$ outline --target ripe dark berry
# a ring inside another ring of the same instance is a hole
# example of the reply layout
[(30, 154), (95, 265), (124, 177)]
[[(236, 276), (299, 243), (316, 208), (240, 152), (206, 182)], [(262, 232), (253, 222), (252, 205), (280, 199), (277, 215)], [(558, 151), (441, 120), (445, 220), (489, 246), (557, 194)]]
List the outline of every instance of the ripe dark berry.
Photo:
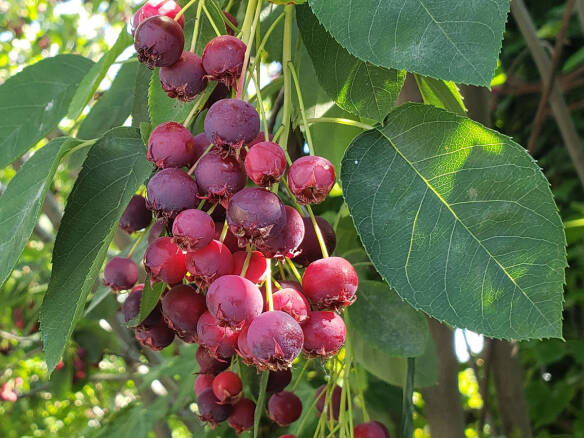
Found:
[(274, 310), (279, 310), (287, 313), (293, 317), (299, 324), (303, 324), (308, 319), (310, 311), (309, 303), (302, 293), (292, 288), (284, 288), (273, 294), (273, 302)]
[(186, 267), (192, 276), (194, 281), (201, 287), (206, 287), (218, 278), (231, 273), (233, 269), (233, 261), (232, 256), (228, 248), (219, 241), (213, 240), (206, 246), (196, 251), (188, 252), (186, 256)]
[(338, 310), (349, 305), (355, 301), (358, 284), (358, 277), (356, 272), (352, 265), (346, 260), (340, 257), (329, 257), (327, 258), (318, 260), (310, 264), (306, 269), (303, 276), (302, 285), (305, 295), (313, 306), (320, 310), (325, 309)]
[(211, 374), (199, 374), (195, 380), (194, 387), (195, 394), (197, 397), (203, 392), (208, 389), (212, 389), (212, 384), (215, 377)]
[(215, 375), (228, 368), (229, 366), (229, 362), (225, 360), (219, 360), (213, 357), (205, 347), (199, 347), (196, 352), (196, 360), (199, 365), (200, 369), (200, 373), (205, 374)]
[(171, 288), (161, 299), (163, 316), (168, 326), (177, 332), (178, 335), (186, 342), (190, 343), (195, 342), (197, 325), (199, 318), (206, 310), (205, 297), (197, 292), (193, 287), (184, 284), (180, 284)]
[(278, 144), (266, 141), (255, 144), (249, 149), (245, 159), (245, 169), (247, 174), (254, 183), (260, 186), (268, 187), (277, 182), (282, 178), (286, 169), (286, 158), (283, 150)]
[(247, 344), (252, 355), (256, 366), (260, 369), (280, 370), (288, 368), (301, 351), (304, 340), (302, 329), (296, 321), (291, 316), (284, 312), (278, 311), (270, 311), (262, 314), (251, 321), (247, 334)]
[[(135, 30), (142, 21), (148, 18), (158, 15), (166, 16), (170, 18), (174, 19), (182, 7), (173, 0), (149, 0), (140, 8), (134, 16), (132, 26), (132, 34), (134, 34)], [(184, 15), (181, 15), (178, 21), (179, 25), (184, 28)]]
[[(332, 412), (333, 418), (337, 421), (339, 417), (340, 409), (341, 406), (342, 388), (336, 384), (330, 395), (330, 404), (328, 405), (332, 407)], [(317, 411), (320, 416), (325, 409), (326, 399), (326, 385), (321, 385), (317, 390), (314, 398), (318, 400), (315, 406)], [(328, 419), (330, 414), (326, 413)], [(348, 408), (348, 403), (346, 400), (346, 405)]]
[(161, 237), (162, 233), (165, 231), (166, 227), (166, 220), (162, 219), (164, 220), (159, 220), (155, 222), (153, 226), (151, 227), (149, 232), (148, 235), (148, 244), (150, 244), (159, 237)]
[(194, 143), (196, 152), (197, 160), (200, 158), (207, 149), (211, 143), (208, 139), (205, 133), (200, 133), (194, 136)]
[[(238, 243), (238, 240), (228, 228), (223, 242), (233, 254), (234, 254), (240, 250)], [(215, 235), (214, 240), (220, 240), (220, 237), (223, 230), (224, 224), (223, 222), (215, 222)], [(234, 262), (235, 264), (235, 259)]]
[(188, 174), (177, 168), (167, 168), (156, 173), (150, 180), (147, 187), (148, 203), (148, 207), (155, 212), (156, 216), (166, 218), (173, 217), (183, 210), (195, 207), (198, 191), (197, 184)]
[(234, 404), (241, 398), (243, 389), (242, 381), (238, 375), (230, 371), (223, 371), (214, 378), (212, 386), (213, 392), (219, 401), (220, 404)]
[(184, 51), (176, 63), (168, 67), (162, 67), (159, 72), (159, 78), (163, 89), (170, 98), (177, 98), (181, 101), (186, 102), (192, 101), (205, 87), (207, 82), (204, 76), (205, 72), (203, 68), (201, 58), (192, 52)]
[(360, 424), (354, 427), (354, 438), (391, 438), (388, 429), (381, 423), (377, 421), (371, 421), (371, 422)]
[(244, 168), (234, 157), (229, 156), (222, 158), (218, 151), (212, 150), (204, 156), (196, 166), (194, 174), (200, 193), (201, 198), (208, 199), (210, 203), (223, 202), (227, 202), (232, 195), (244, 188), (247, 180)]
[(133, 195), (119, 221), (119, 227), (128, 233), (133, 233), (149, 226), (152, 221), (152, 213), (147, 207), (145, 198), (139, 195)]
[(250, 321), (245, 323), (239, 333), (235, 349), (238, 355), (242, 358), (243, 362), (247, 365), (254, 365), (254, 360), (251, 351), (247, 342), (247, 335), (249, 327)]
[(235, 346), (237, 342), (238, 333), (228, 327), (221, 327), (218, 322), (209, 312), (205, 312), (199, 319), (197, 326), (197, 334), (200, 345), (206, 348), (210, 355), (218, 359), (229, 359), (235, 352)]
[[(305, 267), (311, 263), (324, 257), (312, 222), (309, 216), (303, 218), (305, 229), (304, 238), (298, 248), (300, 254), (293, 258), (294, 262), (298, 263)], [(336, 246), (336, 236), (333, 228), (325, 219), (317, 215), (315, 218), (325, 242), (325, 245), (329, 254), (332, 254)]]
[(281, 259), (285, 257), (291, 257), (297, 253), (297, 248), (303, 239), (304, 233), (304, 223), (299, 213), (293, 207), (285, 206), (286, 218), (286, 224), (284, 229), (279, 233), (271, 232), (268, 237), (260, 241), (255, 242), (257, 248), (265, 257)]
[(346, 327), (342, 317), (331, 311), (316, 311), (310, 313), (309, 318), (304, 324), (302, 328), (304, 336), (303, 352), (310, 357), (317, 357), (326, 358), (335, 355), (344, 344), (346, 336)]
[(170, 66), (177, 62), (183, 52), (184, 44), (184, 33), (182, 28), (174, 19), (158, 15), (143, 20), (136, 29), (134, 36), (134, 46), (138, 54), (138, 60), (149, 68), (162, 67)]
[(144, 265), (146, 270), (151, 276), (154, 281), (162, 281), (171, 285), (181, 283), (186, 273), (185, 256), (181, 250), (172, 242), (170, 237), (160, 237), (154, 241), (148, 247), (145, 252), (144, 259)]
[(192, 165), (197, 160), (194, 144), (194, 139), (190, 131), (180, 124), (175, 122), (166, 122), (157, 126), (150, 135), (148, 143), (147, 159), (152, 162), (159, 168), (179, 168)]
[(107, 262), (104, 271), (103, 283), (107, 286), (116, 291), (131, 289), (136, 283), (138, 279), (138, 268), (136, 264), (132, 259), (123, 257), (114, 257)]
[(168, 327), (162, 320), (156, 326), (147, 328), (142, 326), (135, 327), (135, 337), (142, 345), (146, 346), (155, 351), (161, 350), (172, 343), (174, 339), (175, 332)]
[[(122, 311), (126, 324), (139, 315), (142, 296), (144, 285), (139, 285), (132, 289), (128, 296), (122, 305)], [(140, 324), (142, 326), (146, 328), (152, 328), (159, 324), (162, 319), (161, 306), (159, 302), (152, 311)]]
[(268, 402), (268, 416), (281, 427), (287, 426), (297, 420), (300, 416), (302, 412), (302, 402), (294, 393), (287, 391), (282, 391), (272, 395)]
[(219, 81), (230, 87), (235, 87), (241, 73), (244, 61), (246, 49), (246, 45), (239, 39), (230, 35), (222, 35), (214, 38), (207, 44), (203, 52), (202, 59), (204, 68), (209, 78)]
[(213, 282), (207, 291), (206, 300), (209, 311), (221, 324), (234, 328), (239, 328), (247, 321), (252, 319), (261, 314), (263, 307), (263, 301), (261, 293), (257, 286), (250, 281), (237, 275), (224, 275)]
[(205, 104), (204, 109), (208, 109), (215, 103), (221, 100), (226, 98), (231, 97), (231, 88), (220, 82), (219, 82), (209, 97)]
[(267, 386), (267, 392), (271, 393), (275, 393), (283, 391), (288, 385), (292, 379), (292, 373), (290, 369), (275, 371), (270, 371)]
[(326, 197), (334, 186), (336, 177), (334, 167), (331, 162), (322, 157), (314, 156), (305, 156), (296, 160), (290, 167), (288, 174), (288, 183), (293, 194), (301, 204), (316, 204), (322, 202)]
[[(236, 18), (229, 13), (225, 11), (223, 11), (224, 16), (236, 27), (238, 26), (238, 22)], [(226, 33), (229, 35), (234, 36), (234, 29), (233, 29), (226, 23), (225, 22)]]
[(211, 389), (209, 389), (202, 392), (197, 398), (197, 404), (199, 412), (199, 416), (202, 421), (207, 422), (213, 427), (218, 424), (226, 420), (232, 412), (232, 405), (221, 405)]
[(205, 118), (204, 125), (204, 131), (210, 141), (220, 148), (225, 146), (238, 150), (246, 143), (254, 139), (259, 132), (260, 126), (260, 119), (258, 113), (253, 106), (239, 99), (223, 99), (212, 105)]
[(172, 228), (173, 240), (179, 247), (187, 251), (194, 251), (205, 247), (212, 241), (215, 233), (215, 226), (211, 217), (206, 213), (196, 209), (190, 209), (180, 212), (174, 220)]
[(242, 398), (233, 406), (233, 410), (226, 422), (239, 434), (245, 431), (249, 430), (253, 427), (255, 410), (256, 406), (254, 402), (246, 398)]
[[(259, 251), (253, 251), (251, 255), (247, 269), (244, 276), (247, 279), (256, 284), (261, 283), (265, 279), (267, 267), (267, 260)], [(248, 253), (245, 251), (238, 251), (233, 254), (234, 265), (232, 274), (240, 276)]]

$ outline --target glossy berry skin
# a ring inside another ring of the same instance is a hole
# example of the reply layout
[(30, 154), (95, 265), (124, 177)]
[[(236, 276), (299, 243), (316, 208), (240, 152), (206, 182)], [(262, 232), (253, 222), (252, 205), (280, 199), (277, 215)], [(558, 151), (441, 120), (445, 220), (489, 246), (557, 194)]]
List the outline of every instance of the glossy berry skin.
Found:
[(316, 357), (327, 358), (336, 354), (344, 344), (346, 337), (346, 327), (342, 318), (337, 313), (329, 311), (316, 311), (309, 314), (309, 318), (302, 327), (304, 338), (303, 352), (309, 357)]
[(186, 251), (195, 251), (205, 247), (213, 240), (215, 232), (215, 225), (211, 217), (205, 212), (195, 209), (190, 209), (180, 212), (174, 220), (172, 228), (173, 238), (173, 242)]
[(155, 240), (160, 237), (161, 237), (162, 233), (165, 232), (166, 228), (166, 220), (162, 219), (155, 222), (153, 226), (151, 227), (149, 232), (148, 235), (148, 244), (150, 244)]
[(290, 167), (288, 174), (288, 183), (293, 194), (301, 204), (316, 204), (322, 202), (331, 191), (335, 183), (336, 176), (334, 167), (330, 161), (322, 157), (314, 156), (305, 156), (296, 160)]
[(159, 168), (179, 168), (192, 165), (196, 159), (196, 151), (194, 145), (194, 139), (190, 131), (180, 124), (175, 122), (164, 122), (156, 127), (149, 136), (148, 144), (147, 159), (152, 162)]
[(286, 158), (283, 150), (278, 144), (267, 141), (263, 141), (254, 145), (249, 149), (245, 159), (245, 169), (247, 174), (252, 181), (259, 186), (268, 187), (281, 180), (286, 170)]
[(199, 365), (201, 374), (209, 374), (213, 376), (218, 374), (229, 367), (229, 362), (225, 360), (219, 360), (212, 356), (207, 349), (203, 347), (199, 347), (196, 352), (196, 360)]
[[(228, 228), (223, 242), (234, 255), (240, 250), (237, 237), (233, 235), (233, 234)], [(223, 229), (224, 223), (222, 222), (215, 222), (215, 240), (219, 240)], [(234, 263), (235, 265), (235, 258)]]
[(230, 371), (223, 371), (214, 378), (212, 385), (212, 389), (220, 404), (234, 404), (241, 398), (243, 389), (242, 381), (238, 375)]
[(230, 415), (232, 411), (232, 405), (221, 405), (211, 389), (207, 389), (200, 394), (197, 398), (197, 403), (199, 411), (199, 416), (202, 421), (209, 423), (212, 427), (226, 420)]
[(198, 191), (197, 184), (188, 174), (177, 168), (167, 168), (156, 173), (149, 181), (147, 187), (147, 192), (148, 198), (147, 205), (154, 212), (157, 217), (168, 218), (176, 216), (181, 211), (191, 208), (195, 208)]
[(151, 69), (158, 67), (167, 67), (172, 65), (178, 61), (183, 51), (184, 45), (184, 33), (182, 27), (173, 19), (159, 15), (144, 19), (136, 29), (134, 36), (134, 46), (137, 52), (139, 61)]
[(279, 310), (287, 313), (293, 317), (301, 326), (309, 317), (310, 309), (309, 303), (302, 293), (292, 288), (283, 288), (272, 295), (273, 300), (274, 310)]
[[(134, 287), (122, 305), (122, 313), (124, 317), (124, 321), (127, 323), (139, 315), (141, 301), (144, 285)], [(139, 325), (146, 328), (152, 328), (159, 324), (162, 320), (161, 306), (159, 302), (152, 311)]]
[[(172, 19), (174, 19), (182, 7), (173, 0), (149, 0), (138, 10), (134, 16), (132, 24), (132, 34), (134, 34), (137, 27), (145, 19), (158, 15), (166, 16)], [(184, 28), (184, 14), (178, 20), (179, 25)]]
[(199, 374), (195, 380), (194, 387), (195, 394), (197, 397), (203, 392), (208, 389), (212, 389), (212, 384), (215, 377), (211, 374)]
[(138, 279), (138, 268), (136, 264), (132, 259), (123, 257), (114, 257), (107, 262), (104, 271), (103, 284), (116, 291), (131, 289), (136, 283)]
[(249, 326), (247, 334), (247, 344), (258, 369), (282, 370), (290, 367), (291, 363), (300, 353), (304, 341), (304, 337), (301, 326), (291, 316), (284, 312), (278, 311), (271, 311), (263, 313), (254, 319), (253, 319)]
[(119, 227), (123, 230), (130, 234), (145, 228), (149, 226), (152, 221), (152, 212), (147, 207), (145, 198), (139, 195), (133, 195), (119, 221)]
[(206, 87), (207, 81), (205, 78), (205, 72), (202, 65), (202, 61), (200, 57), (193, 53), (188, 51), (183, 51), (182, 55), (176, 63), (170, 66), (161, 68), (159, 72), (159, 78), (163, 89), (170, 98), (176, 98), (180, 101), (187, 102), (194, 100), (197, 95)]
[(275, 393), (283, 391), (288, 385), (292, 379), (292, 373), (290, 369), (278, 371), (270, 371), (267, 385), (267, 389), (266, 389), (268, 393)]
[[(303, 217), (303, 219), (305, 230), (304, 238), (298, 247), (299, 254), (293, 258), (294, 262), (306, 267), (311, 263), (324, 257), (312, 222), (310, 217)], [(331, 225), (323, 218), (317, 215), (315, 218), (325, 242), (325, 245), (329, 254), (332, 254), (336, 246), (336, 235)]]
[(263, 305), (263, 301), (261, 293), (257, 286), (250, 281), (237, 275), (224, 275), (213, 282), (207, 291), (206, 300), (209, 311), (221, 324), (234, 328), (241, 328), (245, 322), (251, 320), (262, 313)]
[(222, 157), (218, 151), (212, 150), (203, 157), (196, 166), (194, 174), (200, 193), (200, 197), (207, 200), (211, 203), (221, 202), (226, 204), (232, 195), (244, 188), (247, 180), (244, 168), (235, 158), (230, 156)]
[(352, 265), (346, 259), (339, 257), (329, 257), (327, 258), (318, 260), (310, 264), (306, 269), (303, 276), (302, 285), (305, 295), (313, 306), (318, 309), (337, 310), (350, 305), (355, 301), (358, 284), (358, 276)]
[(245, 431), (249, 430), (253, 427), (255, 410), (256, 406), (254, 402), (246, 398), (243, 398), (233, 405), (233, 410), (227, 421), (230, 427), (234, 429), (239, 434)]
[(236, 37), (229, 35), (222, 35), (214, 38), (207, 44), (203, 52), (202, 58), (203, 66), (209, 78), (215, 80), (219, 81), (230, 87), (235, 87), (241, 73), (244, 61), (246, 49), (245, 43)]
[(242, 359), (245, 364), (250, 366), (254, 364), (254, 359), (248, 344), (247, 341), (247, 335), (249, 327), (251, 321), (249, 321), (244, 324), (239, 333), (235, 349), (237, 353)]
[(292, 423), (298, 419), (302, 412), (302, 402), (294, 393), (287, 391), (281, 391), (281, 392), (273, 394), (268, 401), (268, 416), (281, 427), (284, 427)]
[(354, 438), (390, 438), (390, 434), (387, 428), (381, 423), (377, 421), (373, 421), (361, 424), (354, 426)]
[(207, 137), (212, 143), (221, 148), (225, 146), (237, 150), (247, 143), (255, 138), (259, 132), (260, 126), (260, 120), (259, 115), (253, 106), (239, 99), (223, 99), (212, 105), (205, 118), (204, 125), (204, 130)]
[(291, 257), (297, 253), (297, 248), (301, 242), (304, 236), (304, 223), (300, 214), (293, 208), (289, 206), (285, 206), (286, 218), (286, 224), (283, 230), (279, 233), (273, 232), (266, 238), (260, 241), (255, 242), (257, 249), (267, 258), (275, 258), (280, 260), (286, 257)]
[[(330, 396), (330, 405), (328, 405), (332, 407), (332, 412), (333, 418), (337, 421), (339, 417), (340, 409), (341, 405), (342, 389), (339, 385), (335, 385)], [(315, 406), (317, 411), (319, 415), (323, 412), (325, 408), (326, 398), (326, 385), (321, 385), (317, 390), (314, 398), (318, 400)], [(327, 419), (331, 415), (327, 413)]]
[(209, 354), (217, 359), (224, 360), (229, 359), (235, 352), (235, 346), (237, 342), (238, 333), (228, 327), (221, 327), (218, 322), (209, 312), (205, 312), (199, 319), (197, 326), (197, 335), (200, 345), (206, 348)]
[(155, 351), (161, 350), (171, 344), (174, 339), (175, 332), (168, 327), (162, 320), (160, 323), (153, 327), (148, 328), (141, 326), (136, 327), (135, 334), (136, 339), (143, 345)]
[(161, 299), (162, 311), (165, 320), (168, 326), (177, 332), (178, 335), (186, 342), (193, 343), (196, 339), (196, 330), (198, 321), (200, 317), (206, 310), (205, 297), (197, 292), (193, 287), (184, 284), (180, 284), (171, 288)]
[(181, 250), (172, 242), (170, 237), (159, 237), (151, 243), (145, 251), (144, 260), (144, 265), (146, 270), (151, 276), (154, 281), (161, 281), (173, 285), (181, 282), (186, 274), (185, 256)]
[(228, 248), (218, 240), (212, 240), (208, 245), (201, 249), (192, 252), (188, 252), (186, 256), (186, 267), (199, 287), (206, 287), (218, 278), (231, 273), (233, 269), (233, 258)]
[[(259, 251), (253, 251), (250, 258), (244, 277), (256, 285), (265, 279), (267, 268), (267, 260)], [(234, 267), (233, 268), (232, 274), (237, 275), (241, 275), (244, 264), (248, 253), (245, 251), (238, 251), (233, 254)]]

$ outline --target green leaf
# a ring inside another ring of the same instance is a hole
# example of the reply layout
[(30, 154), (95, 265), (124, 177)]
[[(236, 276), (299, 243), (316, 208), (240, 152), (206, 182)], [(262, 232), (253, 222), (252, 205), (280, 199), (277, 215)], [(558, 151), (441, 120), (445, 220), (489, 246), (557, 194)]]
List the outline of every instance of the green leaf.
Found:
[(416, 74), (414, 76), (421, 94), (424, 102), (460, 115), (466, 115), (467, 110), (463, 102), (463, 98), (458, 89), (455, 83), (423, 76)]
[(92, 61), (81, 56), (75, 55), (59, 55), (55, 57), (46, 59), (27, 67), (19, 73), (13, 76), (0, 86), (0, 149), (2, 153), (0, 160), (0, 168), (7, 166), (55, 128), (59, 122), (65, 115), (69, 104), (76, 88), (93, 63)]
[(63, 137), (53, 140), (35, 153), (30, 159), (26, 161), (9, 183), (4, 193), (0, 198), (0, 287), (10, 274), (31, 235), (38, 218), (46, 195), (58, 166), (65, 153), (81, 141)]
[(56, 240), (53, 252), (53, 265), (51, 277), (40, 311), (40, 319), (46, 360), (49, 371), (53, 370), (63, 352), (77, 320), (81, 316), (87, 295), (93, 286), (103, 262), (110, 242), (118, 226), (118, 221), (131, 197), (151, 173), (152, 167), (146, 159), (144, 145), (136, 129), (121, 127), (110, 131), (91, 148), (72, 192), (68, 199), (64, 216)]
[(509, 138), (468, 119), (428, 105), (408, 104), (399, 107), (389, 115), (383, 128), (366, 132), (354, 140), (343, 159), (341, 178), (345, 199), (362, 242), (377, 270), (397, 293), (415, 308), (456, 327), (467, 328), (491, 337), (524, 339), (561, 336), (564, 272), (566, 261), (564, 230), (547, 181), (537, 165), (524, 149)]
[(98, 62), (94, 64), (87, 74), (83, 78), (72, 99), (67, 113), (69, 118), (75, 120), (80, 116), (83, 110), (94, 94), (102, 80), (111, 66), (120, 54), (129, 46), (133, 43), (133, 39), (124, 26), (121, 31), (116, 41), (110, 50), (102, 56)]
[(318, 21), (307, 5), (296, 8), (296, 15), (303, 42), (309, 53), (320, 84), (336, 104), (348, 112), (382, 122), (392, 108), (394, 103), (397, 98), (405, 80), (405, 72), (376, 66), (355, 57), (337, 43)]
[(150, 123), (150, 118), (148, 110), (148, 99), (150, 82), (153, 72), (144, 65), (140, 63), (138, 69), (136, 76), (134, 95), (134, 99), (132, 111), (132, 126), (138, 128), (143, 123)]
[(356, 57), (383, 67), (400, 69), (442, 79), (478, 85), (489, 86), (500, 50), (509, 4), (508, 0), (470, 2), (466, 0), (454, 0), (446, 2), (439, 0), (423, 0), (388, 1), (370, 0), (309, 0), (310, 6), (321, 23), (343, 47)]
[(155, 69), (151, 77), (148, 95), (148, 105), (151, 123), (154, 128), (163, 122), (172, 121), (180, 123), (184, 122), (196, 101), (186, 102), (182, 102), (177, 99), (170, 98), (164, 91), (161, 86), (159, 78), (159, 69)]
[(166, 288), (166, 284), (161, 282), (155, 284), (151, 286), (150, 278), (147, 278), (144, 283), (144, 287), (140, 304), (140, 311), (138, 315), (126, 324), (130, 327), (134, 327), (140, 324), (145, 319), (146, 319), (158, 303), (161, 295)]

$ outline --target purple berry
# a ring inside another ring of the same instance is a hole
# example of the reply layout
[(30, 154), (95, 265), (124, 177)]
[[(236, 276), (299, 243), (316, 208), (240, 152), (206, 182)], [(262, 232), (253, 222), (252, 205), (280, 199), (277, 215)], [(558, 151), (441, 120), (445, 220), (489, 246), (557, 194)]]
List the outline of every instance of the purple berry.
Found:
[(119, 227), (123, 230), (130, 234), (145, 228), (149, 226), (152, 221), (152, 213), (147, 207), (145, 198), (139, 195), (133, 195), (119, 221)]
[(237, 275), (225, 275), (215, 280), (208, 289), (206, 297), (207, 306), (211, 314), (218, 320), (221, 325), (225, 325), (234, 328), (241, 328), (245, 322), (252, 319), (261, 314), (263, 307), (263, 301), (261, 293), (257, 286), (250, 281)]
[(284, 427), (292, 423), (298, 419), (302, 412), (302, 402), (294, 393), (287, 391), (282, 391), (272, 395), (268, 402), (268, 414), (270, 418), (280, 426)]
[(199, 411), (199, 416), (202, 421), (209, 423), (212, 427), (226, 420), (232, 412), (232, 405), (221, 405), (211, 389), (207, 389), (200, 394), (197, 398), (197, 404)]
[(186, 102), (192, 101), (206, 86), (205, 72), (203, 68), (201, 58), (192, 52), (184, 51), (176, 63), (168, 67), (162, 67), (159, 72), (159, 76), (162, 88), (170, 98), (177, 98), (181, 101)]
[(155, 222), (153, 226), (151, 227), (149, 232), (148, 235), (148, 244), (150, 244), (155, 240), (160, 237), (165, 230), (166, 228), (166, 220), (162, 219)]
[(104, 271), (103, 283), (107, 286), (116, 291), (131, 289), (136, 283), (138, 279), (138, 268), (136, 264), (132, 259), (123, 257), (114, 257), (107, 262)]
[(212, 150), (204, 156), (196, 166), (194, 174), (200, 193), (200, 197), (206, 199), (211, 203), (221, 202), (225, 203), (237, 192), (244, 188), (247, 180), (247, 176), (243, 167), (235, 158), (230, 156), (222, 157), (218, 151)]
[(327, 358), (336, 354), (344, 344), (346, 337), (346, 327), (342, 318), (334, 312), (328, 311), (317, 311), (310, 313), (309, 318), (302, 327), (304, 338), (303, 352), (310, 357), (316, 357)]
[(256, 406), (254, 402), (246, 398), (242, 398), (233, 406), (233, 410), (226, 422), (234, 429), (238, 435), (245, 431), (249, 430), (253, 427), (255, 410)]
[(146, 270), (151, 276), (154, 281), (162, 281), (171, 285), (181, 283), (186, 273), (185, 256), (181, 250), (172, 242), (170, 237), (160, 237), (152, 242), (146, 249), (144, 257), (144, 265)]
[(390, 438), (390, 434), (387, 428), (381, 423), (377, 421), (373, 421), (361, 424), (354, 426), (354, 438)]
[(203, 392), (208, 389), (212, 389), (212, 384), (215, 377), (211, 374), (199, 374), (195, 380), (194, 385), (194, 390), (197, 397)]
[(270, 371), (267, 385), (267, 389), (266, 389), (268, 393), (275, 393), (283, 391), (288, 385), (292, 379), (292, 373), (290, 369), (275, 371)]
[[(309, 216), (303, 218), (305, 229), (304, 238), (298, 248), (299, 254), (293, 258), (294, 262), (306, 267), (311, 263), (324, 257), (312, 222)], [(323, 236), (328, 253), (332, 254), (336, 246), (336, 237), (335, 232), (331, 225), (323, 218), (317, 215), (315, 219)]]
[(322, 157), (314, 156), (305, 156), (296, 160), (290, 167), (288, 174), (288, 183), (293, 194), (301, 204), (316, 204), (322, 202), (332, 189), (335, 183), (336, 176), (334, 167), (331, 162)]
[(211, 217), (206, 213), (196, 209), (190, 209), (180, 212), (174, 220), (172, 228), (173, 240), (179, 247), (187, 251), (194, 251), (205, 247), (212, 241), (215, 233), (215, 226)]
[(303, 276), (302, 285), (305, 295), (313, 306), (320, 310), (339, 310), (351, 304), (355, 301), (358, 284), (358, 277), (356, 272), (352, 265), (346, 260), (340, 257), (329, 257), (311, 263), (306, 269)]
[[(122, 311), (126, 324), (139, 315), (142, 296), (144, 285), (138, 285), (133, 288), (122, 305)], [(159, 324), (162, 319), (161, 306), (159, 302), (148, 316), (140, 323), (141, 326), (147, 328), (152, 328)]]
[(181, 211), (195, 207), (198, 191), (197, 184), (188, 174), (177, 168), (167, 168), (156, 173), (150, 180), (147, 187), (148, 201), (148, 206), (159, 217), (167, 218), (176, 216)]
[[(341, 403), (342, 389), (339, 385), (335, 385), (330, 396), (330, 405), (328, 405), (332, 407), (332, 412), (333, 418), (337, 421), (339, 417)], [(318, 400), (315, 407), (319, 415), (321, 415), (325, 409), (326, 397), (326, 385), (321, 385), (317, 390), (314, 398)], [(327, 418), (331, 415), (327, 413)]]
[(253, 106), (239, 99), (223, 99), (212, 105), (205, 118), (204, 125), (205, 134), (212, 143), (221, 148), (225, 147), (239, 150), (244, 144), (253, 140), (259, 132), (260, 126), (260, 120), (259, 115)]
[(233, 36), (227, 35), (222, 35), (214, 38), (207, 44), (203, 52), (202, 60), (205, 71), (210, 79), (217, 80), (230, 87), (235, 87), (241, 74), (245, 56), (246, 46), (241, 40)]
[(199, 318), (206, 310), (205, 298), (202, 294), (198, 294), (194, 288), (188, 285), (180, 284), (171, 288), (161, 299), (163, 316), (168, 326), (177, 332), (182, 339), (190, 343), (195, 342), (197, 325)]
[(155, 351), (161, 350), (172, 343), (174, 339), (175, 332), (168, 327), (162, 320), (157, 325), (150, 327), (138, 326), (135, 330), (135, 337), (142, 345), (146, 346)]
[(218, 359), (228, 360), (235, 352), (235, 346), (237, 342), (238, 333), (227, 327), (221, 327), (216, 319), (207, 311), (199, 319), (197, 326), (197, 335), (200, 345), (206, 348), (210, 355)]
[(238, 375), (230, 371), (223, 371), (214, 378), (212, 385), (212, 389), (220, 404), (234, 404), (241, 398), (243, 391), (243, 385), (241, 380)]
[(138, 60), (149, 68), (170, 66), (177, 62), (183, 52), (184, 44), (184, 33), (182, 27), (174, 19), (164, 16), (157, 15), (146, 19), (141, 22), (136, 29), (134, 36), (134, 46), (138, 54)]
[(200, 374), (209, 374), (214, 376), (229, 367), (229, 362), (225, 360), (219, 360), (212, 356), (207, 349), (203, 347), (199, 347), (196, 352), (196, 359), (200, 369)]
[(148, 143), (147, 159), (152, 162), (159, 168), (179, 168), (192, 165), (197, 159), (193, 136), (190, 131), (180, 124), (175, 122), (166, 122), (157, 126), (150, 135)]
[(201, 287), (205, 288), (218, 278), (231, 273), (233, 269), (233, 258), (228, 248), (219, 241), (213, 240), (206, 246), (196, 251), (188, 252), (186, 256), (186, 266), (194, 281)]

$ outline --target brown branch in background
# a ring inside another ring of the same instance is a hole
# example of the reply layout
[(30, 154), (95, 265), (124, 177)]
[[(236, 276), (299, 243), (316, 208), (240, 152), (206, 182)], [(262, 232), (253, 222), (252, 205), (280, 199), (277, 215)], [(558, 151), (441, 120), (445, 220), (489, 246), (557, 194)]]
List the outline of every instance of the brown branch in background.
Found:
[[(533, 82), (525, 82), (515, 77), (511, 77), (508, 75), (505, 84), (499, 88), (500, 87), (494, 87), (497, 91), (497, 93), (504, 95), (520, 95), (542, 93), (544, 85), (541, 81)], [(565, 92), (583, 85), (584, 83), (584, 77), (581, 76), (584, 71), (584, 65), (582, 65), (569, 72), (561, 75), (556, 75), (561, 91)]]
[(562, 19), (561, 26), (556, 38), (555, 44), (552, 57), (550, 74), (545, 84), (545, 87), (538, 105), (534, 124), (528, 143), (528, 152), (533, 155), (535, 148), (537, 139), (541, 130), (542, 124), (545, 118), (545, 113), (544, 111), (551, 93), (564, 44), (567, 27), (571, 17), (575, 0), (567, 0), (564, 13)]

